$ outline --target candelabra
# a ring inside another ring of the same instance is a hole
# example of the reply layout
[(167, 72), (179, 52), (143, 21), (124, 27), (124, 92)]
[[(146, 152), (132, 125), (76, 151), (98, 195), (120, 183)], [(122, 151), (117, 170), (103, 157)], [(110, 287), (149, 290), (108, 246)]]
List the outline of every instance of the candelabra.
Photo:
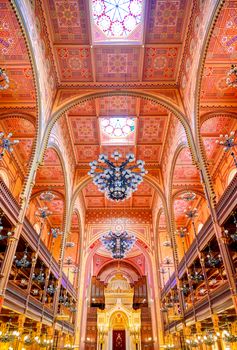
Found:
[(190, 206), (185, 212), (186, 217), (187, 217), (192, 220), (193, 223), (194, 218), (197, 217), (198, 213), (198, 209), (196, 208), (192, 209)]
[(18, 268), (28, 268), (31, 264), (31, 263), (28, 259), (28, 254), (27, 245), (26, 248), (25, 248), (23, 257), (20, 260), (16, 259), (15, 258), (15, 263)]
[(191, 292), (191, 288), (185, 284), (183, 284), (181, 288), (180, 288), (184, 296), (186, 296), (190, 293), (188, 292)]
[(34, 272), (32, 278), (37, 282), (41, 284), (45, 282), (45, 275), (43, 271), (43, 266), (41, 265), (39, 274), (37, 276)]
[(11, 231), (7, 232), (7, 235), (2, 235), (1, 232), (2, 232), (4, 228), (2, 224), (2, 218), (4, 214), (1, 212), (0, 215), (0, 241), (1, 241), (5, 239), (10, 239), (8, 238), (12, 237), (13, 233)]
[(35, 215), (42, 219), (45, 219), (53, 213), (47, 209), (49, 208), (47, 207), (41, 207), (43, 208), (38, 208), (38, 211), (35, 212)]
[(227, 72), (226, 84), (231, 87), (237, 87), (237, 65), (232, 64), (230, 69), (228, 73)]
[(234, 151), (232, 150), (237, 144), (235, 141), (235, 131), (231, 131), (229, 135), (227, 134), (223, 136), (224, 135), (220, 135), (220, 140), (216, 140), (216, 143), (224, 147), (224, 151), (227, 152), (231, 150), (231, 153), (230, 153), (233, 158), (235, 166), (237, 167), (237, 158)]
[[(98, 161), (94, 161), (90, 163), (91, 169), (88, 174), (93, 178), (93, 182), (97, 185), (100, 191), (105, 193), (108, 198), (115, 201), (120, 201), (126, 199), (130, 197), (132, 193), (136, 191), (139, 184), (143, 181), (143, 177), (147, 172), (144, 168), (145, 161), (139, 160), (135, 162), (135, 158), (134, 154), (130, 153), (126, 155), (126, 160), (120, 164), (118, 164), (118, 160), (123, 156), (117, 151), (112, 153), (112, 158), (114, 158), (115, 162), (110, 161), (107, 155), (101, 154), (99, 157)], [(101, 166), (98, 162), (106, 164), (106, 166)], [(129, 163), (134, 163), (134, 165), (128, 166)]]
[(0, 90), (5, 90), (9, 88), (10, 81), (9, 78), (6, 73), (5, 69), (1, 68), (0, 69)]
[(215, 268), (219, 266), (221, 262), (221, 257), (220, 253), (216, 258), (213, 254), (211, 250), (211, 248), (209, 245), (209, 250), (206, 261), (205, 264), (206, 262), (207, 267), (211, 267)]
[(47, 293), (51, 295), (51, 296), (54, 295), (57, 289), (57, 286), (56, 288), (52, 282), (47, 288)]
[(199, 272), (195, 270), (195, 269), (194, 267), (194, 272), (188, 276), (190, 277), (190, 278), (193, 282), (198, 284), (200, 282), (204, 280), (204, 278), (203, 274), (197, 273)]
[(204, 335), (202, 339), (203, 343), (209, 346), (213, 345), (217, 340), (219, 338), (214, 334), (210, 333), (206, 333), (208, 334)]
[(33, 334), (33, 332), (32, 330), (29, 334), (25, 335), (23, 339), (24, 345), (28, 346), (33, 345), (36, 341), (36, 340)]
[(56, 238), (60, 235), (62, 235), (62, 231), (58, 228), (52, 228), (51, 228), (49, 233), (48, 231), (48, 235), (52, 235), (53, 238)]
[(14, 341), (14, 340), (20, 336), (20, 332), (15, 329), (10, 329), (14, 327), (12, 327), (11, 318), (8, 323), (7, 321), (6, 328), (5, 327), (4, 331), (0, 331), (0, 342), (2, 343), (6, 343)]
[(5, 137), (4, 138), (5, 133), (4, 132), (0, 132), (0, 161), (3, 157), (5, 152), (13, 153), (13, 147), (14, 145), (19, 143), (19, 140), (15, 140), (11, 141), (12, 133), (10, 133)]
[(225, 342), (229, 343), (233, 343), (237, 342), (237, 335), (233, 335), (230, 331), (224, 330), (222, 334), (222, 337)]
[(187, 345), (191, 348), (195, 348), (199, 347), (200, 342), (199, 341), (198, 339), (187, 339), (186, 341)]
[(190, 233), (188, 233), (186, 228), (182, 227), (181, 227), (177, 230), (176, 230), (175, 234), (179, 236), (180, 238), (184, 238)]
[(167, 265), (171, 265), (173, 262), (172, 258), (167, 256), (167, 257), (164, 258), (163, 263)]

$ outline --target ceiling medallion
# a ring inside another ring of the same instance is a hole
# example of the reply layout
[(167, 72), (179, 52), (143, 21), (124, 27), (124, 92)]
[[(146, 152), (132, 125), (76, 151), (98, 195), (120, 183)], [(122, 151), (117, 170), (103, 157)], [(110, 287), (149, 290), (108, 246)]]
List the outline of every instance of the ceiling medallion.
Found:
[(186, 192), (181, 195), (181, 199), (187, 201), (192, 201), (196, 198), (196, 194), (194, 192), (188, 191)]
[[(147, 172), (144, 167), (145, 162), (141, 160), (137, 160), (135, 163), (135, 158), (134, 154), (130, 153), (126, 155), (126, 160), (119, 164), (118, 165), (118, 161), (122, 156), (118, 151), (114, 151), (111, 158), (114, 158), (115, 162), (110, 161), (107, 155), (103, 154), (100, 155), (98, 161), (94, 161), (90, 163), (91, 170), (88, 173), (93, 179), (94, 184), (96, 184), (101, 192), (105, 192), (106, 196), (111, 200), (115, 201), (119, 201), (124, 200), (130, 197), (132, 193), (136, 191), (138, 186), (143, 180), (144, 175), (148, 173)], [(103, 163), (107, 166), (103, 166), (98, 163)], [(132, 162), (131, 166), (127, 165)]]
[(226, 80), (226, 84), (231, 87), (236, 87), (237, 89), (237, 65), (232, 64), (231, 67), (232, 68), (228, 71)]
[(40, 195), (40, 199), (45, 201), (50, 202), (53, 200), (54, 200), (55, 196), (51, 191), (44, 191), (46, 192), (42, 192)]
[(110, 231), (108, 234), (104, 235), (101, 237), (101, 241), (104, 246), (111, 254), (113, 259), (120, 259), (124, 258), (127, 252), (132, 249), (133, 246), (136, 240), (135, 236), (133, 235), (129, 236), (127, 232), (126, 231), (122, 232), (114, 232)]
[(10, 82), (8, 77), (4, 69), (2, 68), (0, 68), (0, 90), (7, 90), (9, 88), (9, 84)]

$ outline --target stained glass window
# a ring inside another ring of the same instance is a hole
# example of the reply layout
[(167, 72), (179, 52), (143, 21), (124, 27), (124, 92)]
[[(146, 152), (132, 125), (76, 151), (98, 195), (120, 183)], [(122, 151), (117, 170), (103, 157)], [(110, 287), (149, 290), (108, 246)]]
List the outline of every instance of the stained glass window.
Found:
[(106, 36), (113, 39), (119, 38), (123, 39), (127, 38), (132, 31), (141, 23), (142, 12), (144, 0), (92, 0), (92, 10), (93, 18), (95, 23)]
[(113, 117), (111, 118), (102, 118), (101, 123), (102, 128), (103, 132), (112, 137), (125, 137), (134, 132), (135, 128), (134, 118), (119, 118)]

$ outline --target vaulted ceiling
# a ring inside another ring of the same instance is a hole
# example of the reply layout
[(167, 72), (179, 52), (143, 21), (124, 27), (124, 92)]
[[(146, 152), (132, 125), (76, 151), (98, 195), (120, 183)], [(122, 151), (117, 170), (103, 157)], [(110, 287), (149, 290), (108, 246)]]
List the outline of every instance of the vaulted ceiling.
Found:
[[(103, 34), (92, 21), (92, 0), (42, 0), (31, 3), (36, 13), (36, 22), (41, 34), (42, 40), (41, 44), (47, 58), (45, 65), (49, 77), (56, 80), (55, 105), (59, 104), (72, 96), (86, 92), (105, 91), (102, 89), (136, 88), (137, 92), (147, 89), (152, 93), (162, 96), (183, 108), (180, 91), (182, 73), (192, 76), (192, 65), (197, 42), (204, 35), (205, 29), (201, 24), (205, 1), (171, 0), (145, 0), (142, 21), (123, 44), (118, 42), (102, 40)], [(171, 154), (169, 146), (173, 141), (175, 129), (173, 125), (175, 117), (165, 108), (156, 103), (140, 97), (129, 96), (129, 93), (119, 96), (110, 96), (105, 93), (103, 97), (89, 100), (68, 110), (60, 120), (60, 126), (76, 170), (86, 173), (89, 169), (88, 163), (97, 158), (100, 153), (111, 154), (114, 149), (121, 151), (123, 156), (129, 152), (135, 152), (136, 158), (145, 160), (148, 172), (160, 179), (166, 175), (164, 169)], [(23, 173), (29, 161), (36, 132), (36, 94), (31, 63), (20, 26), (8, 0), (1, 0), (0, 29), (0, 66), (6, 68), (11, 82), (9, 90), (1, 91), (0, 108), (10, 115), (1, 121), (1, 126), (4, 131), (14, 131), (14, 136), (21, 141), (15, 155), (19, 158)], [(201, 132), (210, 172), (215, 172), (216, 159), (221, 155), (215, 142), (219, 134), (235, 128), (236, 124), (234, 120), (223, 115), (223, 109), (233, 110), (236, 106), (237, 90), (226, 85), (226, 75), (231, 63), (236, 63), (236, 8), (233, 2), (226, 1), (216, 23), (210, 42), (205, 63), (200, 92)], [(91, 183), (82, 191), (86, 209), (117, 208), (129, 208), (152, 209), (156, 200), (154, 190), (145, 181), (128, 201), (117, 204), (110, 202)], [(37, 173), (36, 182), (33, 194), (51, 187), (63, 197), (64, 175), (59, 159), (54, 150), (50, 149), (45, 153), (44, 162)], [(190, 151), (184, 146), (177, 158), (174, 170), (173, 185), (173, 193), (188, 187), (202, 190), (198, 172), (192, 161)], [(113, 142), (102, 132), (101, 119), (110, 117), (135, 119), (135, 132), (124, 141), (118, 140)], [(175, 216), (181, 225), (184, 221), (182, 199), (176, 195), (175, 206)], [(207, 114), (214, 110), (221, 112), (213, 118), (207, 118)], [(15, 114), (15, 110), (24, 114), (24, 118)], [(61, 202), (61, 215), (64, 208)], [(186, 95), (192, 94), (189, 89)]]

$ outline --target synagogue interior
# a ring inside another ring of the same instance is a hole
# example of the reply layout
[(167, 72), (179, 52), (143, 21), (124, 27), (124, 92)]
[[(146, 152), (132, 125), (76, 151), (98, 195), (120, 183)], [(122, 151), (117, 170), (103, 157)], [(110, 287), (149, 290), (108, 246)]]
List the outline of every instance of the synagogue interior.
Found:
[(158, 350), (162, 349), (237, 350), (237, 0), (0, 0), (0, 350), (49, 350), (68, 349), (91, 350)]

